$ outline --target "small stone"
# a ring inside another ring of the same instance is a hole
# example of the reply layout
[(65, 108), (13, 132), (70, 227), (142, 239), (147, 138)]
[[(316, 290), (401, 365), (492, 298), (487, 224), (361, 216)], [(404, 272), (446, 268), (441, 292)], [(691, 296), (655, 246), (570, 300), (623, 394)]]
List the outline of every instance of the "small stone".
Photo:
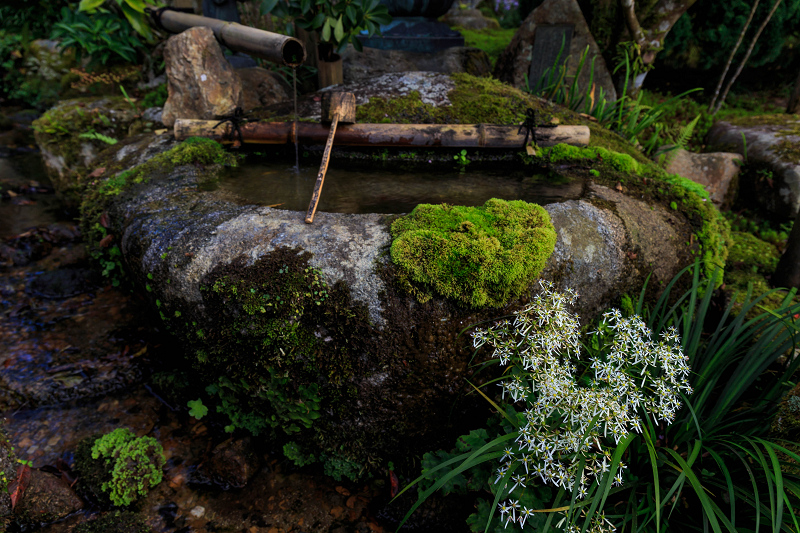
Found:
[(201, 518), (205, 513), (205, 508), (201, 506), (198, 505), (193, 508), (190, 512), (191, 515), (196, 518)]

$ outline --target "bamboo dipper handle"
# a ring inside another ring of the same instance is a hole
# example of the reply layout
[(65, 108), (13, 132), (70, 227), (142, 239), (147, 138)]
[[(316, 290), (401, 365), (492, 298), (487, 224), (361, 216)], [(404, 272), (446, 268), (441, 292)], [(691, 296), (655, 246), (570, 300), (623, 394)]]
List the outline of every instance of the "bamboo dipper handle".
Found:
[(330, 153), (339, 118), (339, 114), (337, 111), (333, 116), (333, 118), (330, 129), (317, 178), (307, 213), (304, 221), (309, 224), (313, 223), (314, 218), (321, 193), (322, 188), (329, 161)]

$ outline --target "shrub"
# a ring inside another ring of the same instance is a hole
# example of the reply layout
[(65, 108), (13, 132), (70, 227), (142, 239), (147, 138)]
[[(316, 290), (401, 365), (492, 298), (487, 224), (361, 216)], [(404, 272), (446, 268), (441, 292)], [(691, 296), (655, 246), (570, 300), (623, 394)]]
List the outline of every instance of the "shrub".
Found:
[(520, 201), (508, 201), (490, 199), (481, 207), (420, 204), (407, 216), (396, 220), (391, 227), (392, 237), (391, 256), (412, 289), (422, 301), (429, 299), (431, 290), (469, 307), (499, 306), (520, 295), (537, 277), (554, 248), (556, 235), (548, 214), (541, 206)]

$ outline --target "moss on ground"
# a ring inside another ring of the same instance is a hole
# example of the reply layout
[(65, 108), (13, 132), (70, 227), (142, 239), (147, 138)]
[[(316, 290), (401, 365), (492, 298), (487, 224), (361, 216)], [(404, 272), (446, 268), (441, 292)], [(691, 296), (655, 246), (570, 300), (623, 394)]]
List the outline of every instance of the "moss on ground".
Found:
[(511, 299), (520, 295), (539, 275), (555, 246), (556, 234), (547, 212), (538, 205), (520, 201), (507, 201), (492, 199), (479, 207), (420, 204), (410, 214), (395, 221), (391, 228), (393, 238), (391, 256), (394, 263), (400, 267), (401, 277), (422, 302), (429, 299), (432, 292), (451, 298), (466, 306), (476, 308), (504, 305)]
[(492, 68), (494, 68), (496, 61), (509, 44), (517, 30), (516, 28), (504, 29), (487, 28), (479, 30), (457, 27), (456, 29), (464, 36), (466, 46), (479, 48), (485, 52), (489, 56)]

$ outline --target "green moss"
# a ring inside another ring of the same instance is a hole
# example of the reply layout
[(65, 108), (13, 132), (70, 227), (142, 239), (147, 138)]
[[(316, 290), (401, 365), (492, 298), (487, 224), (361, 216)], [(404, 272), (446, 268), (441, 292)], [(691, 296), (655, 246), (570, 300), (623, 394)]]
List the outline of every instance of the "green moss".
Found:
[(401, 269), (401, 277), (407, 281), (421, 300), (426, 300), (434, 292), (474, 308), (505, 305), (510, 299), (520, 295), (538, 276), (555, 246), (556, 234), (546, 211), (539, 206), (521, 201), (505, 201), (491, 198), (481, 207), (420, 204), (410, 214), (395, 221), (391, 228), (393, 239), (391, 250), (392, 261)]
[(138, 437), (126, 428), (119, 428), (105, 435), (94, 435), (82, 440), (75, 449), (75, 469), (78, 474), (78, 491), (106, 507), (113, 505), (128, 506), (162, 480), (161, 470), (165, 463), (162, 446), (152, 437)]
[(498, 58), (510, 43), (517, 30), (515, 28), (505, 29), (486, 28), (479, 30), (458, 27), (457, 29), (464, 37), (466, 46), (478, 48), (486, 52), (489, 57), (493, 68)]
[(727, 257), (730, 240), (730, 227), (727, 221), (712, 204), (707, 193), (702, 186), (681, 176), (667, 173), (648, 160), (642, 162), (627, 154), (622, 154), (596, 146), (580, 147), (565, 145), (541, 148), (535, 157), (523, 157), (525, 161), (534, 164), (547, 164), (591, 160), (594, 168), (603, 170), (594, 178), (603, 183), (612, 185), (621, 180), (627, 187), (641, 192), (641, 196), (669, 205), (683, 213), (695, 229), (695, 235), (699, 244), (705, 275), (710, 277), (718, 266), (724, 268)]
[(800, 128), (800, 120), (795, 114), (788, 114), (776, 113), (774, 114), (766, 114), (745, 116), (726, 118), (726, 121), (734, 125), (743, 127), (764, 126), (776, 125), (793, 126), (791, 129)]
[(127, 428), (119, 428), (93, 441), (91, 452), (92, 460), (101, 461), (111, 478), (101, 484), (101, 490), (107, 494), (114, 505), (123, 506), (129, 505), (142, 496), (146, 495), (149, 489), (161, 482), (163, 476), (162, 469), (165, 463), (162, 446), (152, 437), (138, 437)]
[(152, 529), (147, 525), (143, 517), (136, 513), (128, 511), (111, 511), (97, 518), (79, 525), (73, 530), (73, 533), (151, 533)]
[(800, 144), (797, 140), (783, 139), (771, 147), (771, 151), (779, 157), (782, 161), (800, 165)]
[(594, 159), (606, 166), (618, 171), (630, 174), (634, 174), (640, 171), (640, 165), (634, 158), (627, 154), (615, 152), (598, 146), (581, 147), (564, 144), (560, 144), (551, 147), (541, 148), (541, 152), (539, 156), (552, 163), (582, 159)]
[(752, 272), (758, 272), (764, 275), (768, 275), (775, 271), (780, 255), (776, 247), (770, 243), (764, 241), (747, 232), (732, 232), (733, 244), (730, 249), (728, 260), (730, 269), (735, 269)]
[(147, 182), (151, 176), (167, 174), (179, 166), (192, 164), (205, 166), (218, 164), (235, 166), (238, 161), (237, 157), (225, 151), (221, 145), (210, 139), (202, 138), (191, 138), (137, 166), (123, 171), (108, 169), (109, 177), (87, 183), (80, 207), (81, 230), (91, 257), (97, 262), (104, 276), (109, 278), (115, 287), (127, 280), (123, 269), (121, 251), (115, 243), (104, 240), (115, 232), (110, 223), (103, 216), (112, 200), (135, 185)]

